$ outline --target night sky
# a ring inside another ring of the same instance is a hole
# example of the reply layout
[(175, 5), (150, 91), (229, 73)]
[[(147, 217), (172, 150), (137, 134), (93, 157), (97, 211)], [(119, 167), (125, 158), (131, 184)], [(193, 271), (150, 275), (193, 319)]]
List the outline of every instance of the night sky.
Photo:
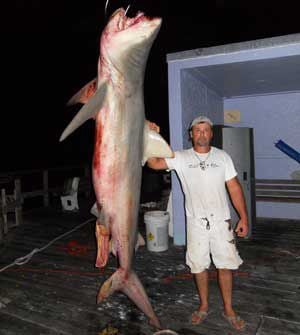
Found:
[[(62, 143), (58, 142), (60, 134), (81, 106), (66, 107), (67, 100), (87, 82), (96, 76), (100, 34), (107, 19), (104, 15), (104, 0), (77, 1), (61, 0), (11, 0), (0, 4), (1, 58), (2, 99), (0, 136), (1, 144), (1, 160), (0, 172), (30, 168), (51, 167), (76, 163), (90, 162), (92, 156), (94, 133), (93, 121), (89, 121)], [(163, 136), (168, 139), (169, 130), (168, 119), (168, 98), (166, 54), (173, 52), (282, 35), (300, 32), (300, 8), (297, 1), (273, 1), (205, 0), (175, 1), (159, 0), (134, 0), (128, 14), (133, 16), (139, 10), (145, 11), (146, 15), (163, 17), (163, 25), (150, 53), (145, 76), (145, 99), (146, 117), (160, 124)], [(127, 7), (128, 1), (109, 0), (108, 15), (120, 6)]]

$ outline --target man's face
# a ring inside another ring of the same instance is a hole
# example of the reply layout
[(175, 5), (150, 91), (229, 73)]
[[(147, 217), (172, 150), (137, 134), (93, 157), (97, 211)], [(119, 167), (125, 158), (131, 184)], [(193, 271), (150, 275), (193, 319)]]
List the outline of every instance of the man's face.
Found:
[(208, 123), (204, 122), (205, 123), (200, 123), (193, 126), (191, 132), (191, 136), (194, 146), (196, 146), (205, 147), (210, 145), (210, 142), (213, 136), (212, 128), (211, 127)]

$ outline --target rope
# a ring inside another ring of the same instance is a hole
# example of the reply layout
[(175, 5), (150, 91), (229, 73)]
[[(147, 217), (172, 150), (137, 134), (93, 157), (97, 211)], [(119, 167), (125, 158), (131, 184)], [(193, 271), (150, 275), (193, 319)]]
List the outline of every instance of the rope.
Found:
[(161, 330), (157, 332), (156, 332), (152, 335), (159, 335), (168, 334), (175, 335), (179, 335), (178, 333), (169, 329), (164, 329), (166, 330)]
[(94, 218), (92, 218), (80, 224), (69, 231), (57, 237), (41, 248), (36, 248), (26, 255), (22, 257), (17, 258), (15, 261), (8, 265), (0, 269), (0, 273), (13, 266), (16, 265), (20, 266), (21, 265), (25, 264), (31, 260), (31, 259), (34, 255), (35, 254), (44, 250), (54, 243), (58, 240), (66, 236), (79, 229), (90, 222), (94, 221)]

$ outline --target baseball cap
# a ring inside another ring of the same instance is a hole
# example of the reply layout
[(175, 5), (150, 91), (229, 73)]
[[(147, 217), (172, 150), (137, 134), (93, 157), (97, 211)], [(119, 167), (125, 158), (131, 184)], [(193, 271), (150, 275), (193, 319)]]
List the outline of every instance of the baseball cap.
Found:
[(189, 130), (190, 129), (195, 125), (199, 123), (205, 122), (209, 124), (212, 128), (213, 127), (213, 123), (212, 122), (208, 117), (204, 116), (199, 116), (197, 117), (191, 122), (190, 126)]

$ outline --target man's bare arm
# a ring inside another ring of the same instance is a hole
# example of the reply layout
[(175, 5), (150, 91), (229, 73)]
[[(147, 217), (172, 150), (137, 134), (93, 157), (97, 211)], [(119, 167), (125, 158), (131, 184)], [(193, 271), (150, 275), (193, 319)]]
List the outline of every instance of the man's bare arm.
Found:
[(226, 183), (230, 196), (234, 206), (236, 209), (240, 217), (240, 219), (238, 223), (235, 231), (236, 231), (238, 236), (240, 237), (244, 237), (247, 235), (248, 231), (248, 220), (246, 204), (242, 188), (236, 176), (228, 181)]

